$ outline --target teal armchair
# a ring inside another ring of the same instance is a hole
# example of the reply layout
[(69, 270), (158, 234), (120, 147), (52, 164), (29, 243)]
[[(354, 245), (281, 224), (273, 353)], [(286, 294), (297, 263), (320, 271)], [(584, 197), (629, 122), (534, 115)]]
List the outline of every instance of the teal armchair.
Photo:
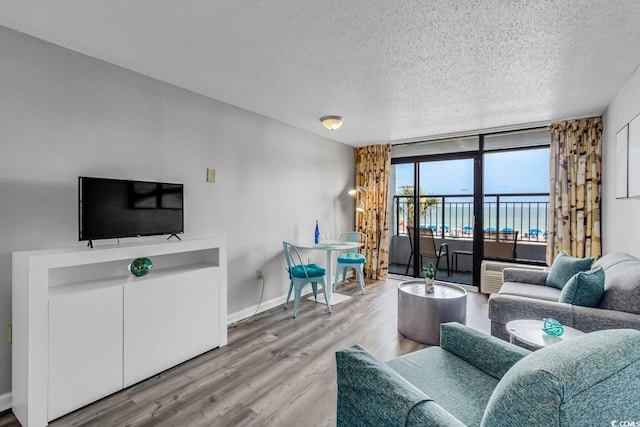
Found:
[(427, 348), (383, 363), (357, 345), (336, 353), (338, 390), (337, 426), (525, 426), (610, 425), (613, 420), (636, 420), (640, 412), (640, 399), (637, 395), (640, 385), (640, 331), (624, 329), (594, 332), (532, 352), (456, 323), (442, 324), (440, 346)]

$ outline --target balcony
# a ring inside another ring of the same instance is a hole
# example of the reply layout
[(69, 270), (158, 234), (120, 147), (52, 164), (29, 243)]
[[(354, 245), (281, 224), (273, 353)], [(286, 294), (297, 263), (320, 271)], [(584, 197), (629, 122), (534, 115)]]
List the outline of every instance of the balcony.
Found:
[[(499, 243), (508, 235), (513, 236), (517, 234), (513, 256), (494, 256), (487, 254), (484, 259), (498, 259), (508, 261), (544, 264), (545, 259), (548, 217), (548, 193), (525, 193), (521, 194), (487, 194), (484, 198), (484, 234), (485, 242), (494, 240)], [(460, 283), (471, 284), (472, 257), (467, 255), (473, 250), (473, 212), (474, 204), (470, 196), (438, 195), (422, 195), (420, 199), (418, 212), (420, 228), (432, 228), (437, 239), (437, 244), (444, 242), (448, 243), (450, 261), (453, 270), (453, 251), (464, 251), (457, 257), (457, 270), (451, 280)], [(405, 274), (411, 255), (410, 241), (407, 234), (414, 212), (413, 196), (394, 196), (391, 216), (390, 273)], [(439, 277), (446, 277), (445, 265), (441, 264)], [(409, 274), (413, 274), (410, 267)]]

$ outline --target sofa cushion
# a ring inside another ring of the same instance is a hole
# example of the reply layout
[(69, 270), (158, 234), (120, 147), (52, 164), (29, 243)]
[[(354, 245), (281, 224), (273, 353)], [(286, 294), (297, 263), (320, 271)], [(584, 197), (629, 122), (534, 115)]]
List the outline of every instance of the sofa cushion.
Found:
[(405, 378), (454, 416), (466, 425), (479, 425), (483, 415), (484, 409), (493, 391), (497, 384), (498, 380), (452, 354), (438, 347), (432, 347), (408, 354), (386, 362), (388, 366)]
[(480, 331), (455, 322), (441, 323), (440, 347), (499, 380), (516, 362), (530, 353), (528, 350), (515, 346), (495, 337)]
[(635, 392), (640, 386), (640, 335), (640, 331), (627, 329), (594, 332), (549, 346), (532, 353), (514, 365), (497, 386), (489, 402), (482, 421), (483, 426), (531, 425), (531, 420), (535, 419), (535, 425), (555, 426), (566, 425), (610, 425), (613, 419), (635, 420), (640, 412), (640, 400)]
[(604, 293), (604, 289), (605, 275), (604, 271), (601, 267), (596, 269), (578, 273), (573, 276), (562, 289), (559, 299), (559, 302), (589, 307), (598, 307)]
[(398, 426), (435, 425), (463, 427), (462, 423), (395, 371), (369, 353), (358, 344), (336, 353), (337, 384), (338, 388), (337, 403), (337, 426), (371, 425)]
[(602, 309), (621, 311), (636, 314), (640, 314), (640, 260), (624, 253), (608, 253), (594, 263), (594, 267), (602, 267), (605, 272), (605, 292), (599, 306)]
[(549, 273), (546, 279), (546, 285), (552, 287), (559, 289), (562, 289), (569, 279), (577, 273), (583, 271), (589, 270), (593, 262), (593, 258), (578, 258), (569, 256), (562, 252), (559, 252), (550, 268)]
[(514, 282), (504, 282), (499, 292), (500, 295), (509, 295), (527, 297), (549, 301), (558, 302), (561, 292), (560, 290), (554, 287), (529, 284)]
[(503, 271), (503, 282), (513, 282), (526, 283), (538, 285), (545, 285), (548, 274), (548, 270), (527, 269), (515, 267), (516, 268), (505, 268)]

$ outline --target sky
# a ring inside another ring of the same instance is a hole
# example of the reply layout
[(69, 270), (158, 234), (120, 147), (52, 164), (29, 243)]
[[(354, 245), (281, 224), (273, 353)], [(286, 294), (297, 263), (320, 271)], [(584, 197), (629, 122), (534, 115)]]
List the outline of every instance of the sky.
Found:
[[(485, 170), (484, 179), (484, 194), (497, 193), (501, 194), (518, 193), (549, 193), (549, 148), (498, 152), (485, 154), (484, 163)], [(425, 162), (420, 164), (420, 188), (428, 194), (437, 195), (473, 195), (473, 159), (460, 159), (443, 161)], [(413, 164), (396, 164), (396, 195), (400, 192), (402, 186), (413, 186)]]

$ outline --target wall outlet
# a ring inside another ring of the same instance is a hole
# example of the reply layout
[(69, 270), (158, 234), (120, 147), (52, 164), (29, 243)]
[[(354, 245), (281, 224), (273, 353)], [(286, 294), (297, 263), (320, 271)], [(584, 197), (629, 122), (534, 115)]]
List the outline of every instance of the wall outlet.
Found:
[(261, 279), (264, 278), (263, 271), (261, 269), (257, 269), (256, 272), (257, 279)]

